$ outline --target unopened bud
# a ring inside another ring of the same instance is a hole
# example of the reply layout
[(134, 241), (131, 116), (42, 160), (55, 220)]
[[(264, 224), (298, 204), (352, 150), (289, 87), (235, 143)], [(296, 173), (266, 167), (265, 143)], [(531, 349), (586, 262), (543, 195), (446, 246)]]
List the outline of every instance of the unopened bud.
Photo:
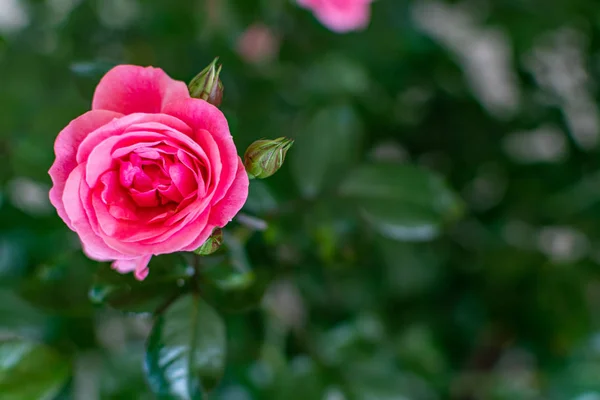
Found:
[(223, 234), (222, 229), (218, 228), (213, 231), (211, 236), (206, 240), (204, 244), (194, 251), (195, 254), (206, 256), (212, 254), (217, 251), (220, 247), (223, 241)]
[(283, 137), (273, 140), (260, 140), (256, 141), (249, 146), (245, 153), (244, 160), (244, 164), (247, 172), (250, 178), (256, 178), (263, 179), (272, 175), (280, 169), (285, 159), (287, 151), (290, 149), (294, 142), (292, 139)]
[(188, 89), (191, 97), (204, 100), (218, 107), (221, 103), (223, 96), (224, 87), (219, 78), (219, 76), (223, 65), (217, 65), (218, 58), (215, 58), (212, 63), (192, 79), (188, 86)]

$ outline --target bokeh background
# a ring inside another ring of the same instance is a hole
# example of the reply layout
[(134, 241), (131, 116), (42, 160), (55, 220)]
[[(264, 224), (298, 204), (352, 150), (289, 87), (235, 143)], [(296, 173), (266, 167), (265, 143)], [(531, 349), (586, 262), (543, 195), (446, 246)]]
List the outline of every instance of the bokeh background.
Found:
[[(48, 367), (37, 375), (0, 373), (0, 393), (12, 393), (10, 399), (153, 399), (143, 377), (142, 358), (152, 319), (148, 306), (129, 303), (138, 288), (131, 282), (130, 293), (115, 293), (96, 282), (109, 266), (85, 259), (76, 237), (57, 216), (47, 197), (55, 136), (70, 120), (89, 109), (95, 84), (111, 66), (122, 63), (157, 66), (186, 82), (219, 55), (225, 89), (224, 110), (241, 153), (254, 139), (287, 136), (297, 139), (283, 168), (270, 180), (254, 181), (243, 214), (226, 229), (232, 271), (213, 270), (213, 284), (204, 294), (226, 322), (228, 343), (227, 372), (211, 398), (223, 400), (281, 399), (290, 400), (553, 399), (600, 400), (600, 178), (598, 82), (600, 75), (600, 5), (594, 0), (505, 1), (377, 0), (372, 5), (372, 22), (367, 30), (341, 35), (329, 31), (291, 0), (0, 0), (0, 337), (22, 337), (47, 345), (51, 355), (32, 356), (31, 363)], [(186, 258), (155, 257), (151, 275), (185, 268)]]

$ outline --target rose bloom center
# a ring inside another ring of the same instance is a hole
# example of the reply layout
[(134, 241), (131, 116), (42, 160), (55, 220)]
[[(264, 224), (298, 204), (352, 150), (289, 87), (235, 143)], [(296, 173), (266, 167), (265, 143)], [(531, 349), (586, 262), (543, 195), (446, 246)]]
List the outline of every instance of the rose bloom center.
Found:
[[(102, 198), (112, 216), (119, 219), (139, 219), (141, 208), (151, 209), (153, 214), (148, 222), (159, 222), (167, 218), (193, 202), (198, 196), (202, 197), (210, 183), (210, 175), (207, 166), (180, 146), (176, 148), (164, 142), (144, 144), (134, 149), (117, 149), (112, 156), (116, 158), (118, 171), (113, 170), (105, 172), (101, 179), (103, 185)], [(118, 184), (121, 188), (114, 188), (114, 184)], [(118, 180), (114, 179), (118, 173)]]

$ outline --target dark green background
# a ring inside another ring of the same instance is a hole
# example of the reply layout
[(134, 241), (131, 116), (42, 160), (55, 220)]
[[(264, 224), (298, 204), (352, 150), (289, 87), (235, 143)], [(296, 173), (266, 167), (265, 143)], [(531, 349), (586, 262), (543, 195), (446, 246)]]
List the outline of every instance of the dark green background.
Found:
[[(94, 286), (92, 299), (105, 300), (128, 313), (92, 302), (88, 295), (100, 265), (82, 256), (76, 236), (66, 228), (47, 201), (55, 136), (70, 120), (89, 109), (93, 89), (103, 73), (115, 63), (159, 66), (174, 78), (188, 81), (217, 55), (223, 64), (224, 102), (222, 106), (241, 154), (254, 139), (287, 136), (297, 139), (282, 170), (266, 181), (254, 181), (244, 215), (268, 221), (267, 231), (254, 230), (236, 220), (227, 230), (232, 264), (206, 265), (205, 297), (225, 319), (228, 346), (226, 374), (210, 398), (228, 400), (265, 399), (305, 400), (472, 399), (600, 399), (600, 174), (597, 82), (600, 75), (600, 5), (596, 0), (427, 2), (396, 0), (375, 0), (370, 28), (343, 36), (330, 32), (291, 0), (119, 0), (73, 1), (0, 0), (0, 337), (19, 337), (48, 345), (32, 364), (49, 366), (36, 377), (0, 370), (0, 392), (14, 388), (14, 399), (37, 399), (31, 383), (59, 382), (41, 389), (48, 399), (152, 399), (142, 368), (144, 346), (152, 321), (147, 300), (154, 306), (179, 289), (176, 272), (186, 258), (156, 257), (150, 275), (159, 277), (140, 288), (131, 280), (124, 292), (103, 293), (104, 287)], [(245, 62), (236, 49), (240, 36), (252, 23), (266, 23), (280, 42), (273, 59), (257, 64)], [(250, 269), (255, 279), (249, 285), (227, 286), (237, 272), (244, 278)], [(373, 195), (377, 183), (384, 183), (384, 196)]]

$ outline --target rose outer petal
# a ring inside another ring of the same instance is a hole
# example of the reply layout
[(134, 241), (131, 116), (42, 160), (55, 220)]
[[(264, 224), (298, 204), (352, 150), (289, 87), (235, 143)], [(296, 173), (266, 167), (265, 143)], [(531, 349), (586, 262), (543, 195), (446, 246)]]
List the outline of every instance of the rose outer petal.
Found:
[(208, 224), (214, 225), (219, 227), (223, 227), (232, 220), (233, 217), (238, 213), (245, 203), (248, 196), (249, 179), (244, 166), (240, 158), (238, 164), (237, 173), (234, 181), (221, 201), (212, 206)]
[[(198, 240), (202, 240), (201, 244), (209, 237), (214, 227), (207, 228), (208, 212), (206, 212), (189, 221), (182, 222), (172, 227), (151, 241), (150, 239), (131, 242), (126, 242), (107, 235), (102, 237), (107, 245), (125, 254), (136, 255), (140, 256), (151, 253), (156, 255), (172, 253), (178, 251), (187, 251), (186, 248), (192, 247)], [(132, 230), (131, 234), (136, 234), (138, 230)], [(106, 214), (105, 214), (101, 218), (107, 218)], [(200, 246), (198, 244), (194, 249)]]
[(75, 119), (66, 127), (60, 132), (55, 142), (54, 147), (56, 158), (49, 171), (53, 184), (49, 196), (51, 202), (57, 210), (58, 214), (69, 227), (73, 229), (70, 219), (68, 218), (62, 198), (66, 182), (70, 174), (77, 166), (76, 156), (78, 147), (87, 135), (122, 115), (111, 111), (98, 110), (88, 112)]
[(136, 279), (140, 281), (144, 280), (147, 276), (149, 272), (148, 267), (152, 255), (146, 255), (135, 259), (119, 260), (115, 261), (111, 267), (121, 273), (126, 273), (134, 271), (134, 275)]
[(92, 104), (92, 110), (106, 110), (115, 111), (126, 115), (134, 113), (159, 113), (165, 104), (175, 99), (190, 98), (186, 83), (172, 79), (162, 69), (150, 67), (143, 67), (131, 65), (119, 65), (110, 70), (100, 81), (95, 91)]
[(81, 164), (74, 169), (69, 176), (66, 182), (62, 201), (66, 206), (66, 210), (68, 217), (72, 224), (72, 228), (80, 237), (85, 253), (91, 258), (101, 261), (107, 261), (125, 258), (123, 254), (109, 247), (97, 234), (92, 228), (83, 206), (82, 201), (90, 201), (86, 198), (82, 199), (81, 195), (90, 191), (82, 190), (82, 186), (87, 184), (83, 178), (83, 174), (85, 170), (85, 164)]
[[(213, 196), (213, 202), (218, 202), (224, 197), (236, 176), (239, 156), (231, 135), (227, 121), (223, 113), (216, 107), (203, 100), (195, 99), (185, 99), (168, 103), (165, 107), (164, 112), (175, 117), (184, 122), (193, 129), (195, 135), (207, 135), (208, 132), (216, 144), (219, 151), (219, 156), (222, 167)], [(218, 161), (216, 155), (208, 160), (213, 164)], [(200, 136), (194, 138), (198, 142), (205, 140)]]
[(124, 134), (134, 126), (143, 124), (147, 122), (158, 123), (166, 128), (170, 128), (187, 135), (191, 135), (191, 131), (190, 127), (180, 120), (171, 116), (163, 114), (147, 114), (139, 113), (122, 117), (105, 125), (86, 137), (81, 143), (77, 151), (77, 163), (86, 162), (93, 149), (102, 141), (114, 136), (119, 136)]

